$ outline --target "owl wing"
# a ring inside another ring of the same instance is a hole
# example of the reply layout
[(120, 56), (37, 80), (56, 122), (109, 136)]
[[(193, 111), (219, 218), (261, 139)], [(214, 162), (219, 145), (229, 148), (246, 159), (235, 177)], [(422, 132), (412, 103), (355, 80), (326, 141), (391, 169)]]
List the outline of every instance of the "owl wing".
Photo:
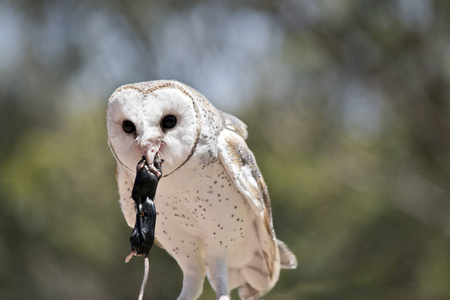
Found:
[(259, 220), (263, 222), (270, 236), (275, 239), (272, 223), (272, 214), (270, 200), (266, 184), (256, 163), (253, 153), (248, 147), (242, 135), (232, 131), (225, 129), (220, 133), (218, 140), (218, 156), (234, 183), (239, 192), (243, 195), (257, 216)]
[(239, 134), (243, 139), (247, 139), (248, 135), (247, 129), (247, 125), (239, 119), (236, 117), (230, 114), (220, 111), (219, 111), (223, 119), (224, 128), (235, 132)]
[[(267, 285), (268, 289), (274, 285), (277, 281), (280, 268), (287, 269), (293, 269), (297, 267), (297, 259), (284, 242), (276, 239), (272, 221), (272, 213), (270, 199), (268, 192), (267, 186), (258, 167), (254, 156), (244, 140), (247, 136), (247, 132), (245, 124), (237, 118), (227, 114), (228, 120), (223, 121), (225, 125), (218, 138), (218, 157), (237, 189), (243, 196), (255, 214), (257, 223), (255, 225), (256, 232), (259, 242), (259, 251), (255, 254), (253, 259), (249, 266), (253, 271), (258, 267), (261, 271), (260, 263), (263, 262), (264, 266), (264, 273), (268, 275), (268, 280)], [(258, 293), (261, 297), (266, 291), (258, 291), (247, 286), (242, 286), (239, 291), (244, 294), (249, 293)]]
[(259, 242), (259, 244), (251, 263), (251, 268), (260, 270), (260, 274), (267, 274), (263, 277), (259, 279), (264, 283), (265, 286), (273, 286), (277, 280), (280, 266), (280, 262), (278, 245), (273, 228), (271, 207), (267, 187), (257, 165), (253, 154), (246, 144), (242, 135), (225, 128), (220, 134), (218, 140), (218, 157), (232, 180), (237, 189), (244, 197), (252, 209), (256, 216), (255, 223), (256, 236)]

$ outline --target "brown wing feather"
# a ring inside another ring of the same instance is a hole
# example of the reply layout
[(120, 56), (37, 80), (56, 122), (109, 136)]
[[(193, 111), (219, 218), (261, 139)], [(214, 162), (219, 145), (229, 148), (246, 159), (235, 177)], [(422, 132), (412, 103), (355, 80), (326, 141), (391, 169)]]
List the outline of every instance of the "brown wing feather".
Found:
[(223, 119), (223, 124), (226, 129), (233, 131), (239, 134), (243, 139), (247, 139), (248, 136), (247, 125), (242, 121), (236, 117), (227, 113), (220, 111), (219, 111)]
[[(218, 143), (219, 153), (219, 158), (233, 180), (235, 185), (250, 205), (258, 219), (264, 226), (266, 233), (260, 232), (271, 240), (268, 246), (268, 253), (263, 250), (261, 254), (265, 259), (267, 270), (271, 279), (277, 278), (279, 269), (279, 259), (276, 239), (272, 223), (272, 216), (269, 196), (266, 185), (257, 165), (253, 154), (247, 146), (242, 136), (232, 131), (226, 129), (221, 132)], [(266, 239), (264, 236), (258, 236), (263, 245)]]

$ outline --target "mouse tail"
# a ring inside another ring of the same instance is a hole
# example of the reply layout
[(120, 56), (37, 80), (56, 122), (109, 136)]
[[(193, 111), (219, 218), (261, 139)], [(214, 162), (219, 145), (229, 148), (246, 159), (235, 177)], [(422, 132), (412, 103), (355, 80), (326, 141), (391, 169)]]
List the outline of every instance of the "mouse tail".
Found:
[(141, 286), (139, 295), (138, 300), (142, 300), (143, 298), (144, 293), (146, 284), (147, 284), (149, 272), (149, 260), (147, 256), (145, 256), (144, 261), (144, 275), (143, 280)]

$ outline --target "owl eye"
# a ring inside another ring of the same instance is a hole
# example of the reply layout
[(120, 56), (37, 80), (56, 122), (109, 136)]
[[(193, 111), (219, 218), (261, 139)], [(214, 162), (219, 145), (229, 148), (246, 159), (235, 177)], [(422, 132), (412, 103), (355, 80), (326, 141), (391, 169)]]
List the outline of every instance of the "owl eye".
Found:
[(164, 117), (161, 123), (161, 127), (164, 129), (170, 129), (172, 128), (176, 125), (177, 121), (176, 117), (172, 115), (169, 115)]
[(136, 131), (135, 125), (130, 121), (128, 120), (124, 120), (126, 121), (123, 121), (122, 125), (122, 129), (127, 133), (132, 133)]

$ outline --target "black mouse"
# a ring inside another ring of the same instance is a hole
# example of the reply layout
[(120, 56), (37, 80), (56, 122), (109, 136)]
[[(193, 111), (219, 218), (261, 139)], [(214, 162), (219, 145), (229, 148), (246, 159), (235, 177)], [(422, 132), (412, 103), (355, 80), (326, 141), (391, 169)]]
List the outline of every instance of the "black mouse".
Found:
[(136, 217), (136, 222), (130, 237), (131, 250), (134, 255), (142, 255), (147, 256), (154, 243), (156, 218), (156, 208), (154, 202), (157, 186), (161, 176), (162, 171), (160, 163), (156, 157), (153, 164), (158, 172), (154, 172), (144, 157), (137, 165), (136, 170), (136, 176), (132, 193), (132, 197), (135, 203)]

